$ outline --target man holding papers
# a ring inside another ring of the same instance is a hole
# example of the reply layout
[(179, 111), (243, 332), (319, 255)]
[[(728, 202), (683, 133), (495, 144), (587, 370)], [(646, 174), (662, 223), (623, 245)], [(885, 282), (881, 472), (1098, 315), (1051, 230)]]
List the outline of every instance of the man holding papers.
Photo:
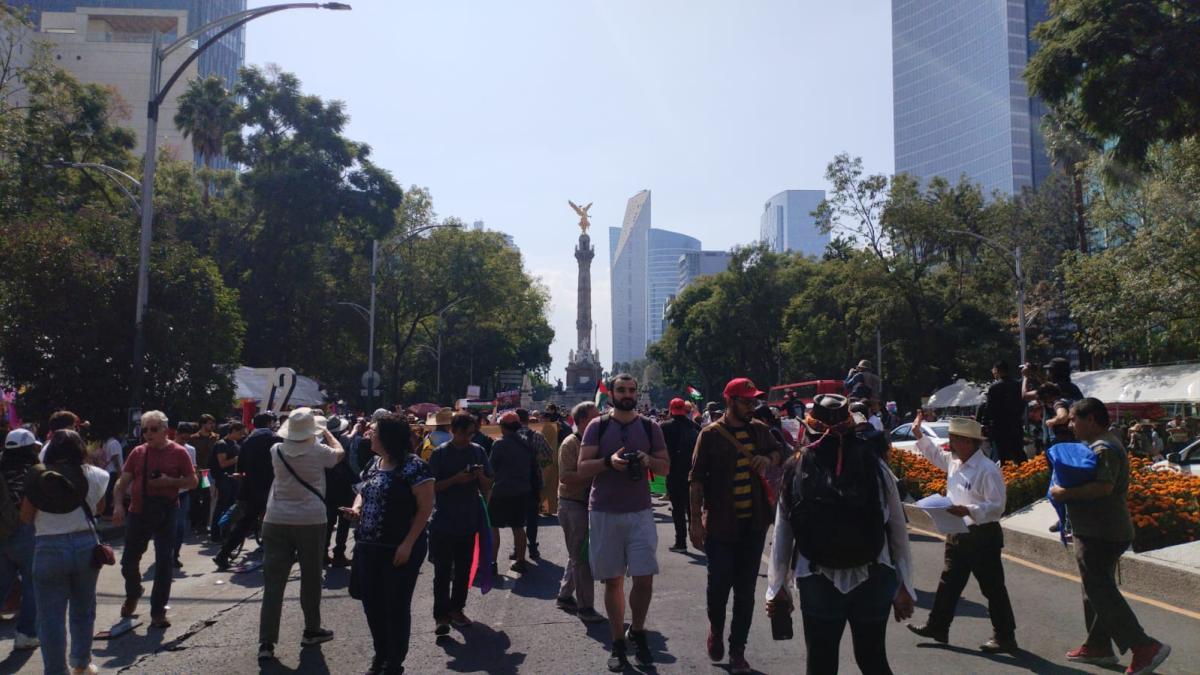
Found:
[(1005, 583), (1001, 557), (1003, 534), (998, 521), (1005, 511), (1006, 495), (1002, 474), (998, 466), (979, 451), (983, 438), (982, 429), (978, 422), (967, 418), (950, 418), (948, 451), (938, 449), (921, 431), (923, 415), (919, 412), (911, 427), (917, 439), (917, 448), (926, 459), (947, 472), (947, 497), (952, 504), (945, 509), (948, 514), (962, 518), (967, 527), (967, 533), (946, 535), (945, 564), (927, 623), (922, 626), (908, 625), (909, 630), (919, 635), (945, 644), (958, 600), (969, 578), (973, 573), (986, 600), (995, 636), (979, 647), (984, 653), (1016, 652), (1015, 622)]

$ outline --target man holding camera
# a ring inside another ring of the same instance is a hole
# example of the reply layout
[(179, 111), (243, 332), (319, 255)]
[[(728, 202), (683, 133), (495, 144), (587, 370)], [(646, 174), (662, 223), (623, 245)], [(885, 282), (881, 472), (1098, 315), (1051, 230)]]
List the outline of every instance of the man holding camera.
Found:
[[(663, 433), (657, 423), (636, 413), (637, 380), (629, 374), (619, 374), (612, 378), (610, 385), (615, 410), (590, 422), (583, 435), (578, 469), (580, 478), (595, 477), (589, 499), (589, 551), (593, 577), (605, 583), (605, 602), (613, 644), (608, 666), (611, 671), (619, 672), (628, 667), (627, 640), (633, 643), (635, 658), (643, 666), (653, 663), (644, 626), (653, 590), (653, 577), (658, 573), (657, 536), (650, 499), (647, 469), (659, 475), (669, 475), (670, 464)], [(633, 578), (629, 601), (633, 618), (628, 632), (624, 632), (625, 605), (624, 578), (627, 574)]]

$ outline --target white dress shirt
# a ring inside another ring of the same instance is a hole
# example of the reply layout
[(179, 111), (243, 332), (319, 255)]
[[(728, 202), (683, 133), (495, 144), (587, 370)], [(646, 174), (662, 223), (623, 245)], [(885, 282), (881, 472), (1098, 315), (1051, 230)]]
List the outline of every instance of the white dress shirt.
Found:
[[(840, 569), (828, 569), (812, 565), (803, 554), (796, 552), (796, 564), (789, 570), (794, 543), (794, 535), (784, 512), (783, 499), (778, 502), (768, 574), (767, 600), (772, 600), (786, 584), (790, 589), (795, 579), (817, 574), (826, 576), (842, 594), (846, 594), (868, 579), (871, 565)], [(896, 572), (899, 583), (914, 600), (917, 596), (913, 585), (912, 562), (905, 517), (894, 476), (887, 465), (881, 461), (880, 484), (881, 502), (885, 524), (885, 542), (875, 562), (893, 568)]]
[(996, 522), (1003, 516), (1006, 503), (1006, 489), (1000, 468), (981, 452), (977, 451), (965, 462), (960, 461), (949, 451), (941, 450), (925, 435), (916, 442), (916, 447), (926, 459), (947, 472), (947, 497), (956, 505), (965, 506), (970, 514), (963, 519), (968, 526)]

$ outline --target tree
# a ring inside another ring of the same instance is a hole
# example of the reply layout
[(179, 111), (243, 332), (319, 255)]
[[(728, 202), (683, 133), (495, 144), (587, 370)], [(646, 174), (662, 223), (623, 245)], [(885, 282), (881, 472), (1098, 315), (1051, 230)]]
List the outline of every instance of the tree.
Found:
[[(190, 81), (186, 90), (178, 97), (178, 110), (174, 117), (174, 122), (186, 138), (191, 137), (194, 153), (199, 155), (205, 167), (211, 169), (212, 160), (222, 154), (222, 148), (226, 135), (235, 131), (234, 117), (237, 107), (236, 101), (226, 88), (222, 79), (214, 74), (209, 77)], [(205, 183), (203, 196), (206, 202), (209, 198), (209, 186)]]
[(1042, 97), (1054, 109), (1070, 108), (1079, 111), (1080, 130), (1099, 143), (1112, 142), (1112, 154), (1123, 163), (1141, 164), (1154, 143), (1179, 141), (1196, 135), (1200, 128), (1200, 80), (1194, 76), (1193, 63), (1200, 50), (1200, 5), (1172, 0), (1058, 0), (1051, 4), (1051, 16), (1035, 28), (1033, 36), (1040, 46), (1030, 59), (1025, 74), (1032, 94)]

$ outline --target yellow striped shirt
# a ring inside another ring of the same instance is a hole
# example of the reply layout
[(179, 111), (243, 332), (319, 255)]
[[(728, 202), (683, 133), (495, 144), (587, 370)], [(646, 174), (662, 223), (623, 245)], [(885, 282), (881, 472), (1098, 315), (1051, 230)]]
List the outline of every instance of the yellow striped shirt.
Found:
[[(737, 460), (733, 483), (734, 507), (736, 517), (740, 519), (750, 519), (753, 514), (751, 494), (751, 470), (749, 458), (743, 452), (739, 452), (739, 456)], [(753, 452), (755, 447), (748, 428), (733, 429), (734, 435), (745, 451)]]

